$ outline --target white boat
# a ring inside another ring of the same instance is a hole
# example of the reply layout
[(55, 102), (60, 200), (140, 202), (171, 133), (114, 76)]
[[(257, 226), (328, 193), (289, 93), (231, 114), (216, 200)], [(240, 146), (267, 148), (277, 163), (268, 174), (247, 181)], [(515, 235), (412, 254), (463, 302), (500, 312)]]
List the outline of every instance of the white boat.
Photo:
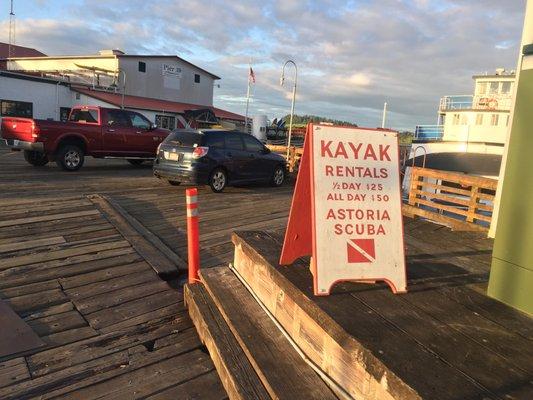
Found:
[(409, 175), (409, 167), (413, 165), (442, 170), (458, 172), (494, 178), (498, 177), (509, 123), (513, 89), (515, 82), (515, 71), (508, 72), (504, 69), (497, 69), (494, 74), (474, 75), (474, 95), (454, 95), (441, 97), (439, 106), (437, 125), (417, 125), (413, 142), (405, 164), (407, 168), (404, 183), (405, 189)]

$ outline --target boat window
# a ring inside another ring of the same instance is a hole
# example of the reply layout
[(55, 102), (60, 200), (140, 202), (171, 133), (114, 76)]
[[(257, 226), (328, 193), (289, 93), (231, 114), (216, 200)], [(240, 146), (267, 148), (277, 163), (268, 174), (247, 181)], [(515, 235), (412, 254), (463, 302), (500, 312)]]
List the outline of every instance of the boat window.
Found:
[(483, 125), (483, 119), (484, 115), (482, 113), (478, 113), (476, 116), (476, 125)]
[(504, 94), (510, 94), (511, 90), (511, 86), (512, 82), (503, 82), (502, 85), (501, 93)]
[(460, 115), (458, 114), (454, 114), (453, 117), (453, 125), (458, 125), (459, 123)]
[(461, 125), (467, 125), (468, 123), (468, 119), (466, 114), (462, 114), (464, 115), (461, 115), (460, 122)]
[(497, 94), (498, 92), (499, 86), (499, 82), (495, 81), (491, 82), (490, 83), (490, 94)]
[(478, 89), (477, 93), (481, 95), (483, 95), (487, 93), (487, 82), (482, 82), (478, 83)]
[(492, 114), (491, 117), (491, 125), (493, 126), (497, 126), (499, 121), (499, 115), (497, 114)]

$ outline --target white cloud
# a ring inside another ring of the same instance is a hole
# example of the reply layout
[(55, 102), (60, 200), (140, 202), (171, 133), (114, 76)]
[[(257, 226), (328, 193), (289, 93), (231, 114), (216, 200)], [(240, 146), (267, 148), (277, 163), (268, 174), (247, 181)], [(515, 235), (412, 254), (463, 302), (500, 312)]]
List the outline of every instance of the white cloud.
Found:
[[(257, 80), (250, 112), (267, 112), (271, 118), (289, 109), (292, 72), (288, 72), (286, 88), (279, 87), (280, 67), (287, 58), (294, 58), (300, 71), (296, 111), (355, 121), (363, 125), (377, 125), (384, 100), (390, 104), (392, 126), (413, 129), (416, 123), (433, 123), (439, 97), (448, 94), (470, 93), (472, 89), (471, 75), (503, 66), (514, 70), (523, 18), (524, 0), (472, 0), (408, 0), (352, 1), (334, 0), (298, 1), (247, 0), (239, 1), (166, 0), (154, 2), (142, 0), (86, 0), (75, 6), (58, 7), (57, 15), (50, 16), (51, 8), (47, 7), (46, 19), (18, 17), (17, 43), (37, 48), (48, 54), (76, 54), (93, 53), (102, 48), (121, 48), (130, 53), (152, 53), (179, 54), (222, 77), (221, 88), (215, 88), (216, 105), (244, 114), (242, 97), (246, 94), (247, 64), (252, 56)], [(0, 23), (0, 40), (7, 40), (7, 19)]]

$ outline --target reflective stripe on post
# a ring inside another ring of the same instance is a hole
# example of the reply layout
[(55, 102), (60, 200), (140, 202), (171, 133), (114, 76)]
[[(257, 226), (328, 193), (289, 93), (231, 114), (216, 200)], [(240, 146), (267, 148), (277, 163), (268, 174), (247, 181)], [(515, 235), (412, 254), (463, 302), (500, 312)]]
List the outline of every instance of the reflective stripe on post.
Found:
[(199, 268), (200, 264), (199, 247), (199, 227), (198, 216), (197, 193), (198, 193), (197, 188), (186, 189), (187, 226), (188, 256), (188, 279), (189, 285), (199, 281)]

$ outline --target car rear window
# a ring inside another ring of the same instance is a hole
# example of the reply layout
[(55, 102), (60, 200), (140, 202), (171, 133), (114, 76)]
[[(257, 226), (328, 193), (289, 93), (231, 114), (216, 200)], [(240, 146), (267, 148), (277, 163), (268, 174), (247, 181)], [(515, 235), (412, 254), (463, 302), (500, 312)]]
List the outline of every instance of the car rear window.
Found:
[(69, 119), (69, 121), (75, 122), (96, 123), (98, 122), (98, 111), (94, 109), (74, 109), (71, 113)]
[(165, 143), (169, 143), (175, 146), (180, 147), (192, 147), (195, 145), (200, 145), (202, 140), (202, 135), (196, 132), (178, 131), (174, 131), (169, 134), (165, 140)]

